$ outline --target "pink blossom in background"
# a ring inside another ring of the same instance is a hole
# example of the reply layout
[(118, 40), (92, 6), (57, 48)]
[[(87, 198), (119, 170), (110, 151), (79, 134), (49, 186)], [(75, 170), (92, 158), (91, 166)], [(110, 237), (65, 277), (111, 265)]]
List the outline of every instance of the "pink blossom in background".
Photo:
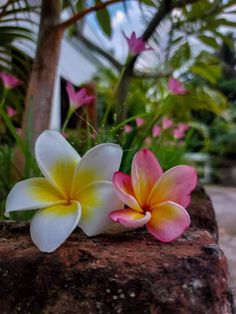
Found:
[(182, 94), (186, 94), (187, 92), (187, 91), (183, 84), (179, 81), (173, 78), (170, 78), (168, 82), (168, 89), (171, 94), (177, 95)]
[(127, 134), (131, 133), (133, 129), (130, 125), (126, 124), (125, 126), (124, 124), (124, 132)]
[(169, 128), (173, 126), (173, 121), (170, 119), (166, 117), (163, 117), (162, 120), (162, 126), (164, 130)]
[(173, 130), (173, 135), (175, 139), (182, 139), (183, 138), (185, 134), (184, 131), (183, 131), (178, 128), (177, 128)]
[(19, 136), (23, 135), (21, 134), (23, 133), (21, 128), (17, 128), (16, 131)]
[(161, 132), (161, 127), (158, 125), (154, 125), (154, 127), (152, 129), (152, 135), (154, 138), (159, 136)]
[(69, 99), (70, 105), (72, 107), (75, 109), (77, 109), (85, 105), (87, 105), (94, 101), (95, 99), (95, 97), (93, 96), (89, 96), (85, 87), (76, 92), (73, 87), (71, 83), (68, 82), (66, 88)]
[(2, 81), (5, 88), (7, 89), (11, 89), (22, 84), (22, 81), (18, 79), (14, 76), (10, 74), (4, 72), (0, 72), (0, 77)]
[(179, 130), (184, 132), (188, 130), (189, 129), (189, 125), (185, 123), (178, 123), (178, 128)]
[(13, 107), (9, 106), (6, 108), (8, 116), (11, 117), (15, 116), (17, 112)]
[(152, 141), (151, 137), (146, 137), (148, 138), (145, 138), (144, 142), (146, 146), (151, 146), (152, 142)]
[(142, 118), (139, 117), (135, 119), (135, 121), (138, 127), (143, 126), (141, 125), (145, 124), (145, 120)]
[(158, 161), (153, 153), (147, 149), (141, 149), (134, 157), (131, 168), (131, 176), (119, 171), (115, 172), (113, 176), (113, 185), (119, 198), (126, 206), (124, 208), (111, 212), (109, 216), (114, 221), (131, 228), (137, 228), (145, 225), (148, 230), (154, 237), (162, 242), (170, 242), (181, 236), (190, 225), (190, 218), (188, 213), (185, 208), (189, 205), (191, 198), (191, 193), (194, 189), (197, 183), (197, 177), (196, 170), (192, 167), (185, 165), (177, 166), (170, 169), (164, 173)]
[(129, 53), (132, 55), (136, 55), (144, 51), (151, 50), (153, 48), (146, 46), (146, 44), (142, 37), (136, 37), (135, 31), (134, 33), (133, 31), (130, 38), (128, 37), (123, 33), (123, 35), (127, 41), (129, 50)]
[(97, 137), (97, 133), (93, 132), (91, 135), (91, 138), (95, 140)]

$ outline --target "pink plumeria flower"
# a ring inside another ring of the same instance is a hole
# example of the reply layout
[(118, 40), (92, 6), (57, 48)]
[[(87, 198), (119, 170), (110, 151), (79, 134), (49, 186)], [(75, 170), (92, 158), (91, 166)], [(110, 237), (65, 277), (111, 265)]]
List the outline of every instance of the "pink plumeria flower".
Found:
[(183, 84), (179, 81), (173, 78), (170, 78), (168, 82), (168, 89), (171, 94), (177, 95), (186, 94), (187, 92), (187, 91)]
[(183, 131), (178, 128), (177, 128), (173, 130), (173, 137), (176, 139), (182, 139), (185, 135), (184, 131)]
[(22, 84), (22, 81), (18, 79), (14, 76), (10, 74), (4, 72), (0, 72), (0, 77), (2, 81), (5, 88), (5, 89), (9, 89), (8, 90), (18, 86)]
[(152, 135), (154, 138), (158, 137), (161, 133), (161, 127), (158, 125), (154, 125), (154, 127), (152, 129)]
[(124, 124), (124, 132), (127, 134), (131, 133), (133, 129), (130, 125), (126, 124), (125, 126)]
[(173, 125), (173, 121), (170, 119), (166, 117), (165, 116), (162, 120), (162, 127), (164, 130), (172, 127)]
[(147, 46), (146, 45), (146, 44), (142, 37), (136, 37), (135, 31), (134, 33), (133, 31), (130, 38), (128, 37), (123, 33), (123, 35), (127, 41), (129, 50), (129, 53), (132, 55), (136, 55), (144, 51), (152, 50), (152, 48)]
[(51, 252), (55, 250), (67, 239), (74, 229), (78, 226), (85, 232), (87, 236), (94, 236), (101, 233), (111, 226), (112, 222), (109, 218), (109, 213), (124, 206), (117, 196), (112, 183), (113, 173), (119, 169), (122, 156), (122, 150), (120, 146), (112, 143), (107, 143), (98, 145), (87, 151), (82, 158), (58, 131), (46, 130), (38, 137), (35, 146), (35, 154), (38, 165), (44, 177), (32, 178), (18, 182), (12, 189), (9, 194), (6, 201), (6, 214), (13, 211), (38, 209), (37, 213), (33, 216), (30, 227), (30, 232), (32, 240), (39, 249), (44, 252)]
[(178, 123), (178, 128), (179, 130), (184, 132), (188, 130), (189, 129), (189, 125), (185, 123)]
[(66, 88), (68, 94), (70, 105), (72, 108), (77, 109), (85, 105), (87, 105), (94, 101), (95, 97), (93, 96), (89, 96), (87, 93), (87, 92), (86, 88), (83, 88), (76, 92), (73, 87), (71, 83), (68, 82)]
[(8, 116), (11, 117), (15, 116), (17, 112), (13, 107), (9, 106), (6, 108)]
[(184, 165), (173, 167), (164, 173), (159, 163), (152, 152), (147, 149), (141, 149), (134, 157), (131, 170), (131, 176), (121, 172), (116, 172), (113, 177), (113, 184), (119, 197), (128, 207), (123, 209), (117, 210), (110, 214), (110, 218), (114, 221), (118, 222), (127, 227), (136, 228), (146, 225), (149, 232), (157, 239), (163, 242), (169, 242), (174, 240), (180, 236), (190, 226), (190, 218), (188, 213), (185, 208), (189, 205), (191, 196), (190, 195), (196, 185), (197, 181), (196, 171), (193, 167)]
[(139, 117), (135, 119), (135, 121), (138, 127), (140, 127), (145, 124), (145, 120), (142, 118)]

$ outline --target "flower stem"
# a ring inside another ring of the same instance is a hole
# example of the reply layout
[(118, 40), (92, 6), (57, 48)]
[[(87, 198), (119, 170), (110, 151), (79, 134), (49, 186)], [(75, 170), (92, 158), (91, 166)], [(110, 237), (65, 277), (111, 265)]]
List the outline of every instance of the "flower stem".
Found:
[(74, 111), (75, 110), (71, 107), (70, 107), (67, 114), (66, 118), (61, 129), (61, 132), (64, 132), (72, 115)]

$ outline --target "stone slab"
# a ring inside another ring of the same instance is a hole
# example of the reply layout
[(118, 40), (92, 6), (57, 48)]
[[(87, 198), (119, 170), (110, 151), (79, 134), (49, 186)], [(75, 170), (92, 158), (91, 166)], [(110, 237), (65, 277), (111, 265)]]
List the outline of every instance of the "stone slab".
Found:
[(143, 229), (88, 238), (80, 231), (76, 230), (64, 244), (56, 252), (49, 254), (41, 253), (32, 243), (28, 234), (28, 225), (5, 222), (0, 223), (0, 314), (25, 313), (47, 313), (70, 314), (77, 313), (92, 314), (99, 313), (103, 314), (110, 313), (163, 314), (161, 313), (180, 314), (190, 313), (199, 314), (228, 314), (235, 313), (233, 298), (228, 271), (227, 261), (217, 243), (217, 227), (210, 201), (203, 191), (200, 189), (194, 193), (191, 205), (189, 210), (192, 218), (191, 228), (180, 238), (174, 242), (169, 244), (160, 243)]

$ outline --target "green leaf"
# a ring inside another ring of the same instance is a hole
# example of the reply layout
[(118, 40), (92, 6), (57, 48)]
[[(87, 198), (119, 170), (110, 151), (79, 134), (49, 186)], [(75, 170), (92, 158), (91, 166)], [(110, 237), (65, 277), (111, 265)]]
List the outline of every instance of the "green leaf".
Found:
[(155, 6), (153, 1), (151, 0), (140, 0), (140, 2), (148, 6), (153, 6), (151, 7)]
[(195, 63), (190, 67), (190, 71), (194, 74), (199, 76), (206, 80), (212, 84), (214, 84), (217, 82), (221, 75), (221, 67), (218, 58), (206, 51), (202, 51), (196, 58)]
[(217, 81), (215, 77), (212, 73), (212, 71), (210, 72), (208, 68), (204, 67), (204, 65), (198, 64), (194, 64), (190, 69), (190, 71), (194, 74), (199, 76), (213, 84)]
[[(112, 31), (111, 24), (110, 16), (109, 12), (107, 8), (105, 8), (96, 12), (96, 17), (99, 24), (104, 33), (109, 37), (112, 35)], [(98, 3), (102, 3), (99, 1), (95, 2)]]
[(213, 37), (204, 35), (200, 35), (199, 37), (198, 35), (198, 39), (203, 43), (208, 46), (213, 47), (211, 48), (218, 49), (219, 47), (219, 46), (216, 39)]
[(82, 11), (85, 7), (84, 0), (78, 0), (76, 4), (76, 7), (78, 11)]
[(184, 42), (186, 43), (182, 44), (174, 54), (170, 61), (171, 66), (175, 68), (177, 68), (181, 67), (184, 63), (190, 59), (191, 55), (191, 50), (189, 45), (188, 42)]
[(192, 111), (196, 111), (203, 110), (211, 112), (219, 116), (227, 106), (227, 100), (223, 94), (217, 91), (206, 87), (201, 88), (194, 88), (193, 90), (189, 90), (189, 93), (184, 95), (168, 95), (161, 104), (159, 108), (161, 114), (170, 116), (175, 118), (183, 121), (186, 119), (190, 119)]
[(218, 26), (223, 26), (236, 27), (236, 22), (230, 21), (224, 18), (218, 18), (220, 19), (216, 19), (215, 21)]

